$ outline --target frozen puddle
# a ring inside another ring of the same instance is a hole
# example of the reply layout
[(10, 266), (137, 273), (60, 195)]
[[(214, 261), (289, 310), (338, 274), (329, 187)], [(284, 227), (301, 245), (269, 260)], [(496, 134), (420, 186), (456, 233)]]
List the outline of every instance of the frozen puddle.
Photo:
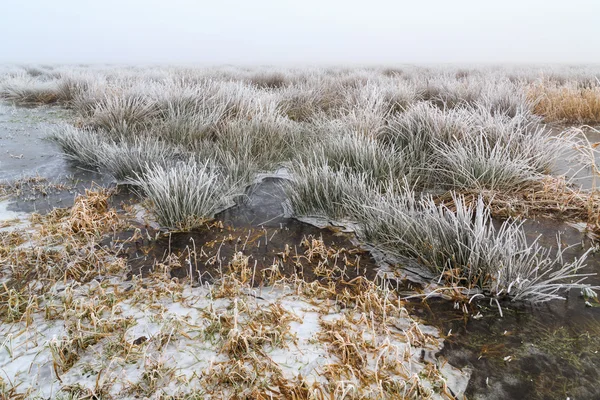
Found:
[(21, 212), (12, 211), (8, 209), (10, 201), (6, 200), (0, 200), (0, 232), (5, 231), (10, 231), (22, 228), (28, 225), (29, 214)]

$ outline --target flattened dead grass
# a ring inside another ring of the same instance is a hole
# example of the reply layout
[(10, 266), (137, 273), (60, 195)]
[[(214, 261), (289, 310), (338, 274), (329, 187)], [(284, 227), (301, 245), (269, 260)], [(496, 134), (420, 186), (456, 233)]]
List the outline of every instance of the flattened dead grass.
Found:
[(73, 233), (80, 233), (87, 234), (91, 233), (98, 234), (106, 233), (108, 229), (115, 228), (119, 221), (116, 211), (108, 206), (108, 200), (113, 192), (106, 190), (90, 190), (86, 189), (84, 196), (79, 196), (75, 199), (75, 203), (71, 209), (68, 217), (66, 221)]

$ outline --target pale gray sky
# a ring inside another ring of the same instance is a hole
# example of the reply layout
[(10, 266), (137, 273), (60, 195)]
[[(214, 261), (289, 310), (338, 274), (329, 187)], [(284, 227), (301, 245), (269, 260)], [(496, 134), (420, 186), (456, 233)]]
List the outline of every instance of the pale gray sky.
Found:
[(340, 64), (510, 62), (560, 62), (571, 63), (600, 62), (600, 0), (411, 0), (407, 1), (353, 0), (254, 0), (204, 0), (3, 0), (0, 9), (0, 62), (131, 63), (274, 64)]

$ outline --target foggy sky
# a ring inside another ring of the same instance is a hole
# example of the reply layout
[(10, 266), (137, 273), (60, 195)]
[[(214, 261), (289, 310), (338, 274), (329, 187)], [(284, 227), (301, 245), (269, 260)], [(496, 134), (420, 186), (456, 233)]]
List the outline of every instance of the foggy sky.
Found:
[(543, 1), (539, 0), (413, 0), (409, 1), (353, 0), (249, 0), (243, 1), (141, 0), (3, 0), (0, 9), (0, 62), (81, 63), (133, 63), (264, 64), (353, 64), (510, 62), (515, 63), (600, 63), (600, 0)]

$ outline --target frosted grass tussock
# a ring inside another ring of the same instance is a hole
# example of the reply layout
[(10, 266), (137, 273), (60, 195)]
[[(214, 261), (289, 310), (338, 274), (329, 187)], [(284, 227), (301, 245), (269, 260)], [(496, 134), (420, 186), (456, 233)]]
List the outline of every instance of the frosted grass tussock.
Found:
[(2, 83), (0, 87), (0, 98), (20, 104), (47, 104), (57, 102), (59, 99), (58, 93), (59, 89), (56, 81), (45, 81), (21, 75), (8, 80)]
[(275, 89), (283, 87), (287, 84), (287, 77), (284, 73), (277, 71), (270, 71), (260, 71), (255, 73), (248, 78), (250, 84), (254, 85), (260, 89)]
[[(322, 113), (329, 116), (340, 115), (344, 110), (349, 108), (349, 87), (345, 84), (343, 75), (336, 75), (336, 72), (326, 71), (316, 71), (316, 72), (304, 78), (294, 85), (287, 87), (279, 93), (281, 100), (281, 105), (285, 105), (292, 106), (292, 109), (297, 109), (293, 106), (300, 106), (301, 110), (305, 110), (309, 118), (303, 119), (306, 121), (310, 120), (310, 117)], [(294, 120), (293, 116), (288, 113), (289, 118)], [(350, 85), (356, 89), (357, 85)]]
[(496, 118), (493, 122), (487, 121), (475, 126), (464, 140), (453, 140), (449, 142), (437, 141), (432, 144), (436, 162), (437, 178), (441, 185), (462, 191), (480, 191), (484, 190), (503, 191), (518, 191), (542, 179), (543, 174), (549, 173), (565, 149), (576, 147), (576, 138), (573, 132), (564, 132), (551, 138), (544, 128), (528, 124), (516, 124), (512, 121), (503, 121)]
[(76, 161), (88, 167), (97, 168), (101, 165), (102, 151), (104, 145), (111, 142), (88, 129), (80, 129), (70, 125), (64, 124), (53, 130), (49, 135), (48, 139), (56, 143), (60, 146), (63, 153), (66, 157)]
[(150, 165), (143, 175), (139, 175), (132, 181), (140, 188), (151, 203), (152, 210), (157, 220), (162, 226), (177, 229), (190, 229), (198, 226), (203, 222), (214, 217), (215, 213), (228, 204), (231, 197), (231, 192), (228, 178), (218, 171), (213, 162), (207, 161), (200, 164), (193, 160), (185, 162), (179, 162), (175, 166), (167, 167), (160, 165)]
[(576, 146), (575, 135), (569, 132), (564, 132), (552, 137), (546, 127), (525, 117), (515, 117), (511, 118), (504, 115), (492, 115), (485, 105), (480, 104), (473, 108), (466, 108), (461, 112), (472, 116), (471, 128), (465, 139), (468, 140), (473, 137), (484, 136), (492, 147), (498, 144), (506, 148), (508, 160), (527, 160), (532, 168), (539, 173), (549, 173), (554, 164), (567, 146)]
[(507, 295), (514, 300), (528, 300), (539, 302), (561, 298), (561, 292), (568, 289), (586, 287), (581, 282), (585, 276), (576, 272), (584, 266), (588, 253), (584, 253), (580, 258), (570, 263), (563, 263), (562, 258), (563, 250), (559, 248), (554, 256), (536, 242), (528, 243), (521, 222), (508, 220), (497, 231), (492, 224), (490, 212), (480, 197), (475, 204), (466, 205), (462, 197), (455, 195), (453, 199), (456, 210), (451, 210), (444, 205), (436, 205), (430, 197), (418, 199), (407, 189), (401, 194), (383, 196), (371, 206), (356, 203), (354, 213), (359, 215), (363, 235), (386, 251), (418, 259), (435, 273), (447, 273), (463, 282), (467, 288), (478, 287), (491, 296)]
[(220, 148), (230, 152), (255, 163), (259, 168), (267, 170), (271, 169), (278, 164), (289, 159), (293, 155), (299, 144), (302, 132), (301, 128), (293, 122), (277, 114), (276, 110), (270, 107), (265, 107), (250, 119), (244, 119), (236, 118), (231, 120), (216, 133), (215, 141)]
[(391, 117), (384, 132), (378, 136), (380, 140), (403, 150), (406, 171), (412, 172), (411, 182), (418, 181), (423, 188), (440, 186), (464, 190), (518, 190), (549, 172), (565, 147), (574, 143), (572, 135), (562, 134), (555, 138), (551, 138), (545, 128), (523, 116), (512, 118), (502, 114), (493, 115), (488, 107), (480, 104), (459, 107), (446, 111), (440, 110), (428, 103), (420, 103), (411, 107), (404, 113)]
[(296, 86), (288, 87), (285, 91), (278, 93), (278, 111), (283, 115), (293, 121), (300, 122), (310, 122), (317, 114), (326, 114), (332, 110), (338, 108), (343, 100), (330, 88), (312, 84), (303, 83)]
[(419, 97), (417, 88), (412, 84), (408, 82), (403, 82), (399, 84), (393, 81), (384, 86), (382, 94), (387, 105), (389, 114), (402, 113), (418, 100)]
[(199, 141), (207, 139), (214, 135), (216, 131), (218, 123), (224, 118), (226, 111), (226, 104), (220, 104), (214, 105), (198, 99), (188, 101), (168, 102), (166, 110), (161, 112), (161, 121), (156, 124), (152, 129), (153, 134), (177, 144), (192, 146)]
[(421, 75), (416, 76), (417, 84), (421, 99), (427, 101), (441, 109), (450, 109), (464, 106), (469, 104), (473, 104), (479, 100), (483, 89), (483, 81), (474, 76), (467, 76), (461, 79), (457, 79), (450, 76), (450, 73), (441, 71), (437, 76), (429, 77)]
[(313, 145), (303, 157), (311, 164), (320, 165), (328, 164), (334, 170), (345, 168), (358, 173), (365, 173), (378, 182), (383, 182), (407, 174), (403, 152), (397, 150), (392, 146), (387, 146), (375, 139), (356, 132), (346, 132), (344, 133), (327, 135)]
[(128, 136), (137, 133), (149, 125), (150, 119), (154, 117), (156, 111), (154, 103), (141, 96), (107, 96), (100, 102), (96, 104), (91, 121), (92, 126), (102, 129), (114, 135), (123, 135)]
[(76, 97), (86, 92), (91, 84), (92, 78), (87, 74), (72, 71), (69, 73), (63, 74), (58, 72), (48, 73), (40, 70), (40, 74), (31, 75), (29, 74), (18, 73), (8, 79), (4, 79), (0, 85), (0, 97), (18, 104), (46, 104), (59, 103), (65, 105), (70, 105), (72, 100)]
[(223, 175), (228, 177), (231, 186), (235, 192), (244, 193), (247, 186), (253, 183), (260, 169), (255, 158), (250, 152), (250, 148), (243, 148), (234, 153), (218, 143), (206, 140), (197, 143), (194, 147), (192, 154), (198, 162), (205, 162), (214, 163)]
[(143, 176), (149, 165), (157, 165), (168, 166), (174, 164), (185, 155), (181, 149), (152, 137), (142, 136), (129, 141), (123, 139), (118, 142), (105, 142), (100, 149), (101, 155), (99, 159), (100, 166), (105, 169), (116, 179), (122, 181), (135, 178), (137, 176)]
[(172, 78), (166, 82), (156, 85), (151, 85), (141, 93), (149, 97), (156, 106), (157, 120), (152, 129), (159, 135), (180, 144), (194, 143), (194, 141), (206, 138), (205, 134), (213, 130), (215, 125), (226, 118), (232, 106), (229, 101), (221, 92), (226, 90), (229, 86), (224, 83), (205, 79), (191, 83), (183, 79)]
[(227, 176), (233, 191), (237, 193), (243, 193), (248, 185), (252, 184), (255, 179), (257, 174), (260, 170), (256, 162), (251, 155), (247, 154), (241, 156), (230, 151), (217, 147), (212, 155), (217, 163), (223, 175)]
[(391, 110), (381, 87), (370, 83), (365, 84), (367, 85), (351, 89), (345, 88), (342, 94), (345, 99), (346, 106), (340, 110), (341, 115), (340, 118), (344, 123), (347, 130), (369, 136), (374, 137), (378, 136), (384, 128), (386, 118)]
[(224, 105), (226, 108), (226, 116), (234, 118), (251, 119), (255, 114), (259, 113), (266, 103), (271, 103), (270, 99), (274, 98), (273, 94), (256, 88), (239, 81), (219, 81), (210, 92), (212, 94), (211, 101), (214, 107), (218, 105)]
[(434, 140), (450, 141), (454, 138), (462, 138), (464, 134), (470, 130), (471, 122), (471, 117), (459, 111), (453, 110), (445, 112), (426, 102), (419, 102), (410, 107), (403, 113), (388, 118), (386, 128), (378, 137), (385, 142), (393, 144), (398, 148), (404, 148), (416, 153), (430, 153), (432, 144)]
[(72, 98), (67, 105), (79, 116), (85, 119), (90, 119), (94, 114), (97, 105), (104, 100), (106, 96), (107, 84), (105, 78), (100, 76), (94, 76), (92, 80), (90, 77), (85, 86), (85, 90), (79, 90), (74, 92)]
[(519, 85), (505, 80), (499, 82), (491, 82), (486, 84), (478, 103), (482, 105), (490, 114), (495, 116), (499, 115), (511, 118), (517, 118), (524, 119), (530, 122), (535, 122), (538, 118), (532, 113), (533, 103), (527, 97), (526, 93), (519, 89)]
[(333, 168), (327, 164), (319, 165), (299, 162), (291, 165), (292, 180), (284, 184), (284, 189), (293, 209), (297, 215), (306, 216), (314, 216), (332, 218), (338, 220), (353, 219), (348, 205), (354, 202), (362, 203), (367, 200), (372, 193), (378, 189), (371, 178), (367, 173), (357, 173), (344, 166)]
[(85, 96), (88, 91), (98, 83), (95, 82), (96, 78), (87, 74), (81, 74), (71, 74), (59, 77), (57, 84), (57, 94), (59, 101), (68, 106), (73, 106), (73, 99), (83, 96)]
[(454, 141), (448, 144), (439, 141), (434, 148), (439, 166), (437, 168), (437, 180), (453, 189), (463, 191), (475, 191), (480, 192), (485, 190), (496, 191), (514, 191), (522, 189), (537, 181), (538, 175), (531, 165), (535, 162), (524, 153), (518, 153), (518, 157), (514, 157), (515, 153), (510, 149), (511, 144), (503, 145), (498, 142), (492, 144), (487, 137), (482, 134), (473, 138), (469, 141)]

